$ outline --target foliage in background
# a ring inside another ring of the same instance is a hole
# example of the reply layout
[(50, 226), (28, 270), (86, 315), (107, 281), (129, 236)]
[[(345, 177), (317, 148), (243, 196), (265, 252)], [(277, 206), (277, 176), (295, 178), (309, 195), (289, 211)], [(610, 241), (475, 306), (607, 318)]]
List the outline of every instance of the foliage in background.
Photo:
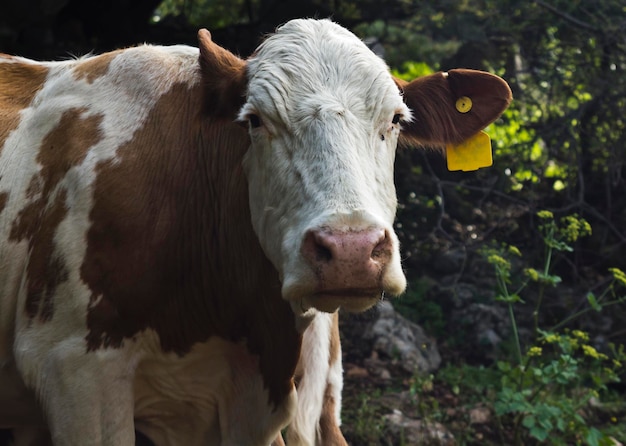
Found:
[(156, 24), (168, 16), (183, 17), (192, 25), (199, 27), (208, 27), (209, 29), (222, 28), (243, 23), (249, 23), (255, 19), (258, 15), (261, 2), (257, 1), (241, 0), (196, 0), (192, 1), (184, 0), (164, 0), (155, 11), (153, 15), (152, 19)]
[[(442, 408), (432, 392), (433, 387), (444, 387), (461, 399), (455, 409), (467, 413), (481, 407), (494, 417), (495, 430), (488, 442), (469, 425), (463, 424), (456, 436), (461, 444), (492, 444), (531, 445), (539, 444), (607, 446), (626, 436), (626, 405), (617, 388), (626, 372), (626, 353), (623, 344), (612, 343), (602, 346), (595, 345), (586, 331), (564, 328), (588, 312), (605, 313), (626, 304), (626, 273), (615, 267), (609, 269), (611, 279), (600, 292), (587, 294), (587, 306), (576, 312), (563, 315), (563, 320), (556, 322), (544, 316), (543, 305), (547, 296), (558, 295), (565, 282), (553, 269), (557, 253), (573, 253), (577, 242), (591, 235), (591, 225), (575, 214), (556, 219), (550, 211), (539, 211), (539, 237), (544, 248), (537, 264), (534, 257), (527, 258), (518, 248), (505, 244), (494, 244), (481, 252), (493, 268), (497, 290), (495, 300), (508, 307), (514, 348), (512, 352), (501, 350), (496, 361), (489, 366), (447, 365), (434, 376), (415, 376), (411, 381), (410, 390), (425, 419), (446, 421), (453, 427), (456, 421), (450, 419), (450, 409)], [(533, 308), (529, 321), (532, 329), (520, 336), (517, 315), (526, 308)]]
[[(549, 438), (552, 445), (582, 443), (594, 446), (612, 444), (610, 436), (592, 425), (593, 417), (590, 403), (594, 399), (598, 402), (607, 395), (608, 384), (620, 382), (619, 374), (624, 372), (626, 357), (623, 345), (609, 344), (607, 353), (598, 352), (590, 343), (589, 334), (579, 330), (558, 332), (555, 327), (570, 323), (584, 312), (568, 316), (565, 320), (548, 329), (541, 327), (540, 316), (547, 288), (558, 287), (563, 279), (552, 271), (554, 255), (557, 251), (572, 252), (577, 239), (591, 235), (591, 225), (576, 215), (565, 216), (557, 222), (550, 211), (539, 211), (538, 216), (542, 222), (539, 227), (544, 247), (544, 255), (539, 268), (527, 267), (523, 269), (526, 279), (515, 278), (510, 256), (521, 257), (521, 252), (513, 246), (497, 249), (486, 249), (484, 254), (494, 267), (498, 290), (496, 300), (507, 304), (514, 340), (515, 358), (504, 358), (497, 362), (501, 385), (495, 394), (494, 409), (504, 431), (513, 431), (511, 440), (514, 445), (529, 444), (530, 440), (542, 442)], [(583, 311), (600, 311), (609, 306), (626, 303), (626, 296), (622, 295), (624, 273), (617, 268), (610, 268), (614, 277), (600, 298), (589, 297), (589, 306)], [(533, 331), (525, 342), (520, 338), (515, 313), (520, 303), (533, 306)], [(613, 298), (607, 301), (603, 298), (609, 295)]]

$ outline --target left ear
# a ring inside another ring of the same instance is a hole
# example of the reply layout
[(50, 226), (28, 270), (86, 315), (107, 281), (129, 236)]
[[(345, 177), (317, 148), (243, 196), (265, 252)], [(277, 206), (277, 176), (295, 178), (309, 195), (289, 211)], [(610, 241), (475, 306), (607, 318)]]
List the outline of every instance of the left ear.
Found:
[(458, 144), (477, 133), (498, 118), (509, 105), (512, 99), (512, 93), (507, 83), (501, 78), (486, 72), (464, 69), (456, 69), (446, 72), (441, 72), (419, 78), (411, 82), (394, 79), (403, 94), (404, 101), (413, 113), (413, 121), (404, 124), (399, 143), (405, 145), (428, 145), (443, 146), (450, 143)]
[(214, 43), (209, 32), (205, 29), (201, 29), (198, 33), (200, 56), (199, 60), (203, 83), (205, 110), (208, 114), (218, 118), (234, 120), (239, 110), (243, 104), (247, 86), (246, 67), (246, 62), (229, 51)]

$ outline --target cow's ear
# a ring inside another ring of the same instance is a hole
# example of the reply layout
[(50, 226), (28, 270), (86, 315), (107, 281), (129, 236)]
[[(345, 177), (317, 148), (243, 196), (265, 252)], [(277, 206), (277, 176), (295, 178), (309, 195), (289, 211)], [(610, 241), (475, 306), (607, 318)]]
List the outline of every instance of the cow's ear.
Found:
[(443, 146), (447, 144), (457, 144), (469, 138), (497, 119), (509, 105), (512, 99), (512, 93), (507, 83), (500, 77), (481, 71), (462, 69), (457, 69), (446, 72), (441, 72), (419, 78), (411, 82), (395, 79), (403, 95), (405, 103), (412, 110), (413, 120), (409, 123), (404, 124), (399, 143), (405, 145), (422, 145)]
[(200, 56), (199, 60), (203, 78), (205, 112), (212, 116), (223, 119), (235, 119), (239, 110), (244, 102), (247, 85), (246, 68), (246, 62), (229, 51), (221, 47), (213, 42), (209, 30), (201, 29), (198, 33)]

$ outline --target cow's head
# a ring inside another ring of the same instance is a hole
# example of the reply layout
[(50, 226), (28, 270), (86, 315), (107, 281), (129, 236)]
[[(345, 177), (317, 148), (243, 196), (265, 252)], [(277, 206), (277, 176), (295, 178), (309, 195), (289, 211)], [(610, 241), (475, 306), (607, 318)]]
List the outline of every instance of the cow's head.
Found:
[[(200, 31), (201, 60), (205, 78), (213, 85), (215, 102), (237, 104), (237, 96), (244, 98), (237, 119), (247, 124), (251, 144), (243, 162), (249, 186), (249, 201), (253, 226), (264, 251), (279, 272), (282, 282), (282, 294), (299, 313), (312, 307), (325, 311), (334, 311), (340, 306), (352, 311), (363, 311), (375, 304), (383, 294), (394, 296), (404, 292), (406, 281), (401, 265), (398, 240), (393, 228), (397, 202), (393, 178), (394, 157), (398, 142), (438, 145), (462, 141), (478, 132), (499, 116), (511, 100), (510, 90), (503, 80), (487, 73), (464, 70), (436, 74), (408, 83), (393, 78), (384, 62), (374, 54), (352, 33), (327, 20), (294, 20), (286, 24), (264, 42), (246, 63), (212, 43), (208, 32)], [(470, 112), (460, 113), (454, 106), (460, 96), (470, 97), (474, 104)]]

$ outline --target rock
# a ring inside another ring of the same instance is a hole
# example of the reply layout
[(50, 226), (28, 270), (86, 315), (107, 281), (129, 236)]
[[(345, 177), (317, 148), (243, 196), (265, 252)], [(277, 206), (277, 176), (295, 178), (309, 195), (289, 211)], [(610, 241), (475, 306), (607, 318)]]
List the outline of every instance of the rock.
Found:
[(455, 308), (450, 315), (450, 326), (458, 327), (459, 333), (463, 333), (463, 337), (468, 344), (474, 346), (467, 351), (474, 359), (481, 360), (491, 360), (496, 357), (496, 354), (503, 340), (510, 335), (510, 323), (508, 314), (506, 308), (499, 303), (495, 302), (492, 304), (471, 302), (465, 302), (465, 305)]
[(369, 372), (365, 368), (352, 364), (347, 363), (344, 364), (345, 376), (353, 378), (369, 378)]
[(481, 405), (474, 407), (469, 410), (469, 416), (470, 424), (485, 424), (491, 422), (491, 412), (489, 408)]
[(387, 368), (389, 365), (389, 360), (380, 359), (377, 351), (373, 350), (370, 358), (368, 358), (363, 361), (365, 365), (370, 376), (376, 377), (385, 380), (391, 379), (391, 372)]
[(482, 346), (488, 346), (494, 348), (498, 346), (502, 339), (500, 335), (508, 333), (509, 327), (509, 319), (506, 309), (502, 306), (480, 303), (473, 303), (464, 309), (463, 315), (464, 321), (472, 326), (474, 331), (474, 338), (477, 343)]
[(441, 423), (414, 419), (407, 417), (399, 410), (394, 410), (393, 413), (383, 416), (388, 431), (392, 438), (391, 444), (418, 445), (427, 445), (450, 446), (456, 445), (455, 439), (451, 432), (444, 427)]
[(363, 330), (363, 338), (371, 341), (373, 350), (380, 355), (397, 360), (402, 368), (408, 372), (413, 373), (417, 371), (421, 373), (429, 373), (434, 371), (440, 366), (441, 358), (435, 341), (427, 336), (421, 327), (409, 321), (395, 311), (392, 305), (388, 302), (383, 302), (377, 306), (378, 316)]
[(446, 251), (440, 253), (436, 256), (432, 265), (436, 272), (443, 274), (456, 274), (461, 271), (467, 259), (467, 255), (464, 249), (454, 249)]
[(390, 372), (386, 369), (382, 369), (380, 373), (379, 377), (384, 380), (390, 380), (392, 377)]

